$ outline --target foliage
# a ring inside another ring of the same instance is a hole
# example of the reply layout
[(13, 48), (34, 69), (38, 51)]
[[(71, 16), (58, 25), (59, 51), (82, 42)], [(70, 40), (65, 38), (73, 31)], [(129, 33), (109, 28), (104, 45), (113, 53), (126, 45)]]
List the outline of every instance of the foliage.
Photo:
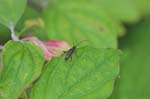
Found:
[(122, 60), (121, 63), (121, 68), (120, 79), (117, 80), (115, 88), (112, 99), (147, 99), (150, 97), (149, 92), (150, 92), (149, 85), (150, 81), (149, 77), (150, 73), (149, 71), (150, 67), (149, 68), (150, 60), (149, 62), (150, 56), (149, 52), (150, 48), (149, 42), (150, 32), (150, 20), (145, 20), (145, 21), (129, 29), (129, 33), (126, 38), (122, 39), (120, 44), (121, 48), (126, 54)]
[[(1, 56), (0, 61), (0, 99), (20, 99), (18, 98), (27, 99), (108, 99), (109, 97), (112, 99), (149, 99), (150, 97), (148, 93), (150, 92), (148, 85), (149, 81), (148, 74), (149, 76), (149, 57), (148, 53), (149, 49), (149, 30), (150, 22), (148, 19), (139, 25), (132, 26), (130, 25), (137, 24), (141, 19), (145, 19), (150, 16), (150, 0), (0, 0), (0, 51)], [(119, 69), (119, 61), (121, 54), (122, 56), (120, 49), (123, 50), (123, 55), (121, 61), (121, 73)], [(71, 53), (67, 61), (64, 59), (67, 52)], [(119, 74), (121, 79), (117, 79), (116, 85), (114, 86), (115, 79), (119, 78)], [(73, 45), (74, 50), (70, 49)], [(10, 34), (11, 36), (13, 40), (10, 39)], [(20, 39), (13, 39), (18, 37)], [(66, 53), (62, 52), (66, 50)], [(111, 95), (113, 91), (113, 95)]]
[[(85, 99), (104, 98), (109, 96), (112, 90), (113, 85), (112, 84), (114, 79), (115, 79), (119, 72), (119, 66), (118, 62), (119, 58), (118, 53), (116, 50), (110, 49), (97, 49), (90, 47), (83, 47), (85, 48), (80, 48), (74, 56), (72, 60), (73, 61), (64, 62), (63, 56), (58, 59), (54, 59), (46, 65), (43, 71), (42, 75), (33, 88), (32, 92), (32, 96), (31, 99), (43, 99), (41, 98), (47, 99), (51, 99), (49, 98), (56, 99)], [(99, 59), (99, 61), (93, 61), (97, 59)]]
[(28, 1), (24, 0), (1, 0), (0, 3), (0, 23), (8, 27), (10, 27), (11, 24), (15, 25), (23, 13), (26, 5), (26, 2)]
[[(8, 99), (15, 99), (19, 97), (21, 93), (24, 89), (26, 87), (37, 78), (40, 74), (44, 60), (43, 55), (42, 55), (40, 50), (34, 45), (30, 43), (26, 43), (10, 41), (5, 45), (5, 47), (2, 53), (3, 61), (3, 70), (1, 74), (0, 86), (0, 90), (1, 98)], [(35, 50), (32, 50), (33, 49)]]

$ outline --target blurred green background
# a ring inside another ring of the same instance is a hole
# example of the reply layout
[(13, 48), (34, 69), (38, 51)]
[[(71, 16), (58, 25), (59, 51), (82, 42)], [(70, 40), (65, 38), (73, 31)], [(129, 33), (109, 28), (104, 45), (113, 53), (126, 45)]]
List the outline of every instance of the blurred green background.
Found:
[(149, 79), (150, 71), (150, 52), (149, 54), (150, 48), (150, 20), (148, 19), (146, 19), (134, 25), (127, 27), (128, 29), (128, 33), (125, 37), (121, 38), (120, 37), (119, 44), (120, 48), (124, 53), (124, 55), (121, 60), (120, 71), (120, 78), (118, 78), (114, 87), (114, 91), (112, 97), (109, 99), (149, 99), (150, 97), (150, 77)]

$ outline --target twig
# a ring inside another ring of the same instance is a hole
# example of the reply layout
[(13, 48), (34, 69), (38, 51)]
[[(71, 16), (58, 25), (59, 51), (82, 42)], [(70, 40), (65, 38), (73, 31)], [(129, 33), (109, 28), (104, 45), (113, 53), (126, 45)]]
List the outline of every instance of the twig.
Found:
[(13, 23), (10, 23), (10, 25), (11, 37), (14, 41), (19, 41), (19, 39), (15, 34), (14, 30), (14, 26)]

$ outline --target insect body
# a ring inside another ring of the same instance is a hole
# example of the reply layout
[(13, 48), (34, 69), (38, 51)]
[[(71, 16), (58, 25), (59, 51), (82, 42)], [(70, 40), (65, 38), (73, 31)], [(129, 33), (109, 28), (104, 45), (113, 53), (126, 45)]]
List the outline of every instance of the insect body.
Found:
[(66, 52), (65, 58), (66, 62), (71, 56), (72, 58), (72, 55), (75, 51), (76, 50), (76, 46), (74, 46)]
[(83, 40), (83, 41), (81, 41), (77, 44), (75, 45), (66, 52), (65, 58), (66, 62), (69, 58), (71, 58), (73, 54), (76, 50), (78, 45), (84, 41), (86, 41), (87, 40)]

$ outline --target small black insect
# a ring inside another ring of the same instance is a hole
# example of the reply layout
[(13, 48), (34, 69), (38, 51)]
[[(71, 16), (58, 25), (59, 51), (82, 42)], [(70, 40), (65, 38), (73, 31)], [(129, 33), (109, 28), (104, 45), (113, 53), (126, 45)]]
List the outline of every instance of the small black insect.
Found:
[(78, 45), (84, 41), (86, 41), (87, 40), (83, 40), (83, 41), (81, 41), (75, 45), (67, 51), (64, 59), (65, 59), (66, 62), (69, 58), (71, 58), (73, 53), (74, 53), (77, 48)]

